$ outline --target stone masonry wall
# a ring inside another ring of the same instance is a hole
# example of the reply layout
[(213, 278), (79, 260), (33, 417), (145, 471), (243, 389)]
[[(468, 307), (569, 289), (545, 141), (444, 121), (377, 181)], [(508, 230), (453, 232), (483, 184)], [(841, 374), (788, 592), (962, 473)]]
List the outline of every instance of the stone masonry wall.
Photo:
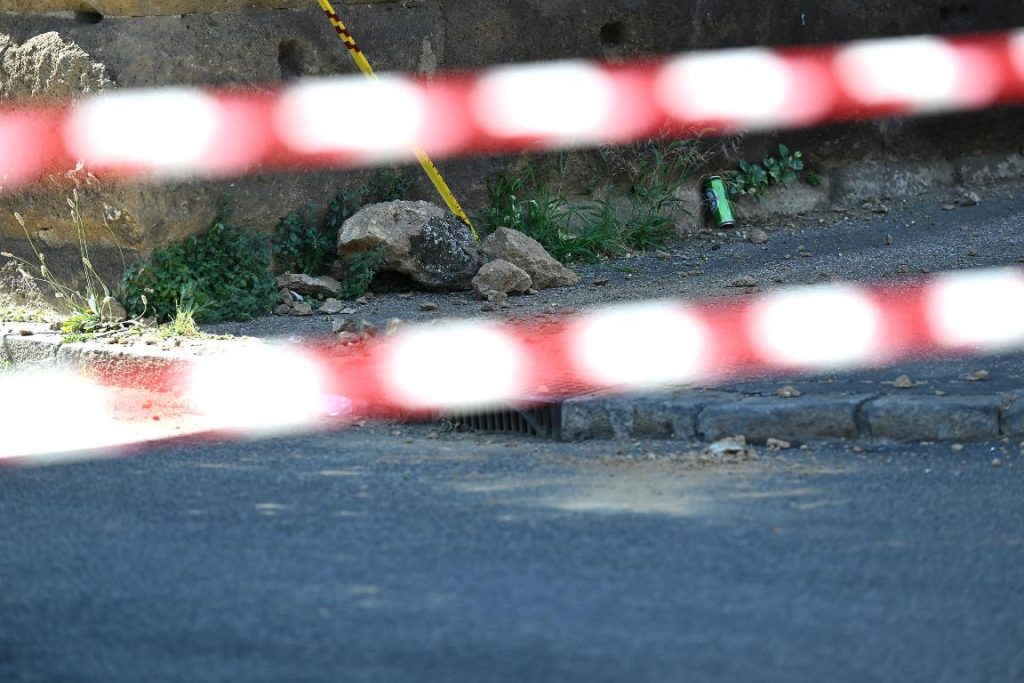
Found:
[[(935, 32), (972, 32), (1024, 26), (1024, 2), (1001, 0), (831, 0), (825, 4), (795, 0), (529, 0), (390, 0), (359, 2), (334, 3), (378, 69), (431, 73), (440, 69), (475, 68), (496, 63), (577, 57), (615, 60), (684, 50), (753, 45), (780, 45)], [(0, 0), (0, 99), (33, 96), (73, 97), (77, 92), (177, 84), (239, 86), (354, 71), (314, 0)], [(239, 219), (268, 231), (283, 214), (329, 198), (341, 185), (358, 183), (365, 173), (315, 172), (259, 175), (237, 180), (145, 186), (104, 184), (85, 193), (86, 228), (112, 273), (120, 263), (115, 242), (131, 257), (209, 226), (221, 193), (236, 197)], [(975, 172), (983, 177), (1020, 174), (1024, 165), (1019, 146), (1024, 132), (1017, 109), (972, 116), (838, 126), (784, 136), (787, 142), (812, 154), (818, 167), (896, 162), (912, 165), (973, 155)], [(17, 209), (27, 220), (32, 234), (56, 252), (76, 257), (77, 236), (66, 210), (67, 181), (59, 181), (16, 196), (0, 195), (0, 245), (17, 250), (24, 236), (11, 214)], [(470, 210), (481, 208), (485, 175), (511, 162), (507, 159), (475, 158), (442, 164), (450, 184)], [(777, 138), (771, 135), (748, 138), (741, 153), (757, 159)], [(934, 177), (934, 183), (963, 181), (962, 164)], [(833, 183), (833, 187), (867, 192), (871, 183)], [(432, 198), (427, 184), (420, 184), (421, 198)], [(74, 64), (76, 79), (67, 80), (68, 64)], [(880, 175), (868, 164), (863, 173)]]

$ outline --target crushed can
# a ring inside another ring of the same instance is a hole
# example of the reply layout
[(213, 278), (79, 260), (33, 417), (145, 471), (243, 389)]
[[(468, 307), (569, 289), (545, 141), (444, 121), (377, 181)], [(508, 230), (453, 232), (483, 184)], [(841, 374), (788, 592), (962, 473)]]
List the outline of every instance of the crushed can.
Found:
[(707, 178), (704, 183), (703, 188), (705, 204), (709, 220), (716, 229), (726, 228), (735, 226), (735, 220), (724, 181), (721, 176), (715, 175)]

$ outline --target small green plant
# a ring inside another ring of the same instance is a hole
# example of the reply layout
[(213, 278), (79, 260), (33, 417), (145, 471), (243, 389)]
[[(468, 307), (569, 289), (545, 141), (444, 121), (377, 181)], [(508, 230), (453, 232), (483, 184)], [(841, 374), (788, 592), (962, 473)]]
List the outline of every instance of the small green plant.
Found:
[(21, 227), (38, 263), (34, 264), (5, 252), (3, 256), (14, 259), (24, 268), (27, 275), (37, 281), (45, 283), (66, 308), (68, 315), (61, 323), (61, 329), (67, 334), (91, 335), (99, 331), (120, 325), (120, 320), (111, 320), (112, 300), (110, 290), (94, 268), (91, 261), (82, 217), (80, 196), (76, 187), (67, 201), (77, 233), (83, 275), (84, 291), (80, 291), (63, 283), (48, 266), (45, 253), (39, 250), (32, 239), (23, 217), (15, 211), (14, 216)]
[(231, 204), (226, 201), (212, 227), (205, 233), (154, 251), (148, 263), (133, 265), (126, 269), (123, 281), (124, 303), (129, 312), (137, 316), (151, 315), (161, 322), (175, 320), (183, 302), (192, 307), (193, 315), (198, 322), (215, 322), (227, 320), (246, 320), (269, 313), (276, 301), (277, 291), (271, 271), (271, 248), (264, 237), (230, 224)]
[(354, 299), (366, 294), (374, 278), (385, 260), (386, 249), (382, 247), (354, 254), (344, 259), (344, 275), (341, 280), (342, 288), (341, 297), (347, 299)]
[(761, 197), (773, 186), (793, 184), (803, 176), (808, 183), (814, 185), (819, 184), (821, 179), (818, 174), (810, 172), (805, 173), (805, 166), (802, 152), (791, 150), (781, 143), (778, 148), (779, 157), (767, 157), (760, 163), (739, 162), (739, 169), (725, 173), (725, 181), (731, 196), (750, 196)]
[(304, 212), (293, 212), (281, 219), (275, 231), (272, 247), (274, 268), (279, 272), (302, 273), (315, 276), (325, 273), (331, 261), (334, 245), (330, 233), (318, 224), (315, 205), (309, 205)]
[[(483, 232), (491, 232), (500, 227), (512, 228), (533, 237), (555, 258), (563, 262), (594, 262), (618, 255), (629, 249), (648, 249), (660, 247), (672, 236), (680, 199), (679, 190), (698, 170), (705, 157), (695, 142), (656, 139), (617, 151), (603, 150), (602, 154), (611, 175), (623, 178), (628, 190), (624, 202), (616, 202), (609, 198), (574, 201), (567, 198), (561, 189), (565, 174), (564, 156), (559, 155), (556, 171), (527, 164), (516, 173), (499, 175), (488, 184), (489, 206), (479, 218)], [(553, 175), (559, 180), (553, 185), (546, 179)]]

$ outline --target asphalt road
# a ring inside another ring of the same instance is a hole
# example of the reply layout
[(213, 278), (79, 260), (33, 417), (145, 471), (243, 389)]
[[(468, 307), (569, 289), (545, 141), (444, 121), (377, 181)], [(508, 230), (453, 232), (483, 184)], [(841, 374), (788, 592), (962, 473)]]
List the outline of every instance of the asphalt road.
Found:
[(738, 465), (701, 465), (677, 442), (554, 444), (539, 441), (427, 433), (424, 428), (379, 428), (239, 443), (184, 443), (160, 447), (131, 457), (35, 469), (0, 469), (0, 681), (787, 681), (1007, 682), (1024, 680), (1024, 456), (1014, 443), (877, 448), (858, 453), (842, 445), (768, 454)]

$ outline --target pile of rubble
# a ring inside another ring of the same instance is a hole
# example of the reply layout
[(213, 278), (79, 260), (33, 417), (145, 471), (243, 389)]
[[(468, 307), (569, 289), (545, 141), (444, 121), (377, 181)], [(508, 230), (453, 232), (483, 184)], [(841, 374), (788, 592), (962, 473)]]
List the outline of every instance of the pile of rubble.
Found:
[[(496, 310), (507, 307), (510, 295), (533, 293), (542, 289), (571, 286), (579, 283), (579, 276), (550, 256), (539, 242), (518, 231), (501, 227), (480, 243), (468, 227), (447, 211), (427, 202), (396, 201), (366, 207), (346, 221), (339, 232), (334, 272), (344, 275), (346, 258), (359, 253), (380, 249), (384, 253), (381, 271), (400, 275), (427, 291), (475, 291), (483, 301), (482, 310)], [(308, 316), (315, 314), (336, 315), (348, 312), (348, 304), (342, 300), (343, 284), (335, 277), (286, 274), (278, 277), (279, 303), (274, 312), (279, 315)]]

